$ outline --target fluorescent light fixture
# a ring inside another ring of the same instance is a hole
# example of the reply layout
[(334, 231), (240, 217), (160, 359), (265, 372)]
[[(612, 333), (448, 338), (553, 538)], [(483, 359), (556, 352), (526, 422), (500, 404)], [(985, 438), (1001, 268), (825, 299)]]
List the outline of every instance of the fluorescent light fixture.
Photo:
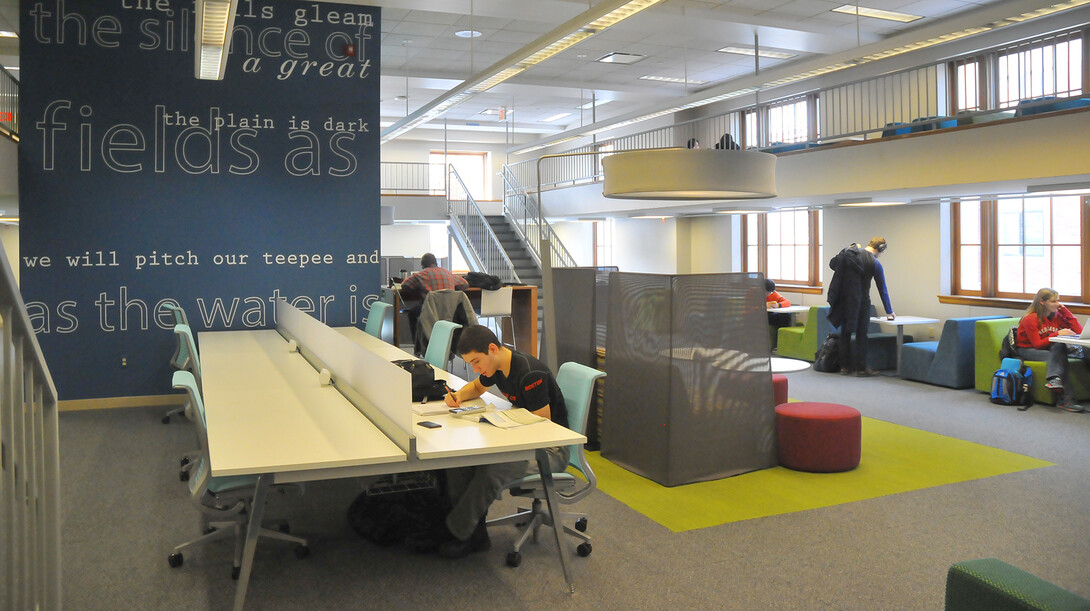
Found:
[(1090, 194), (1090, 183), (1072, 183), (1044, 185), (1031, 185), (1026, 188), (1026, 194), (1043, 193), (1050, 193), (1067, 195), (1082, 194)]
[(0, 222), (9, 223), (19, 223), (19, 216), (0, 216)]
[(922, 16), (870, 8), (857, 5), (843, 5), (831, 10), (840, 13), (893, 21), (904, 23), (908, 23), (922, 18)]
[(18, 34), (12, 31), (0, 30), (0, 37), (9, 38), (18, 38)]
[(670, 218), (674, 218), (670, 215), (658, 215), (647, 213), (635, 213), (637, 214), (630, 215), (629, 218), (634, 219), (660, 220), (664, 220)]
[(596, 108), (607, 104), (612, 102), (612, 99), (601, 99), (583, 104), (575, 108), (582, 110), (588, 110), (592, 108)]
[(479, 31), (473, 30), (462, 30), (454, 32), (454, 36), (462, 38), (474, 38), (479, 37), (483, 34)]
[(197, 50), (195, 70), (195, 78), (207, 80), (223, 80), (230, 46), (230, 35), (233, 29), (238, 0), (197, 0), (195, 46)]
[(851, 207), (872, 207), (889, 206), (904, 205), (905, 201), (876, 201), (871, 198), (849, 198), (834, 200), (834, 204), (838, 206)]
[(706, 84), (708, 81), (691, 79), (687, 80), (683, 78), (648, 75), (638, 77), (642, 80), (646, 80), (663, 82), (687, 84), (699, 85)]
[(770, 211), (766, 209), (762, 210), (752, 209), (728, 208), (713, 208), (713, 212), (717, 214), (751, 214), (766, 213)]
[(17, 66), (4, 66), (4, 69), (10, 72), (15, 72), (19, 71), (20, 68)]
[[(753, 57), (754, 53), (754, 49), (750, 47), (745, 47), (727, 46), (717, 50), (718, 52), (742, 55)], [(760, 57), (772, 59), (788, 59), (796, 56), (798, 54), (762, 49), (759, 52)]]
[(618, 52), (611, 52), (595, 60), (595, 61), (603, 63), (612, 63), (629, 65), (639, 62), (647, 56), (640, 54), (633, 54)]
[(383, 131), (379, 143), (385, 143), (414, 128), (438, 117), (454, 106), (474, 95), (481, 93), (591, 36), (663, 0), (604, 0), (593, 7), (544, 35), (428, 103)]
[(571, 115), (571, 113), (563, 112), (565, 113), (559, 113), (543, 119), (540, 121), (545, 122), (552, 122)]

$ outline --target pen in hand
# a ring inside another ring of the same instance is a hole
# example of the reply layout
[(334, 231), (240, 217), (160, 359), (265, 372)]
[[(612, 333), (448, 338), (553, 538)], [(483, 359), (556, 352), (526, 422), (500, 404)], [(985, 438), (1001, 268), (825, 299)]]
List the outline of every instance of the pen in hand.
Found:
[(444, 385), (448, 393), (449, 400), (448, 405), (455, 407), (459, 406), (459, 402), (454, 393), (450, 388), (449, 385)]

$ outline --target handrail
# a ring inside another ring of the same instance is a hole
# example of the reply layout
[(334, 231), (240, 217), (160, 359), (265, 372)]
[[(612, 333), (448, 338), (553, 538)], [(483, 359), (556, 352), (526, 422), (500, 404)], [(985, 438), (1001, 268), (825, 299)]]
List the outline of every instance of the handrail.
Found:
[(574, 267), (578, 265), (546, 219), (539, 225), (539, 219), (544, 219), (540, 213), (536, 199), (519, 184), (516, 178), (504, 164), (501, 175), (505, 185), (504, 198), (505, 215), (511, 220), (516, 232), (527, 246), (537, 266), (541, 268), (541, 258), (540, 247), (542, 232), (547, 237), (554, 267)]
[(0, 116), (0, 135), (8, 138), (16, 142), (19, 140), (18, 131), (19, 82), (6, 68), (0, 67)]
[(395, 162), (381, 161), (380, 166), (380, 191), (387, 194), (409, 193), (435, 195), (444, 195), (443, 184), (437, 185), (433, 183), (433, 177), (443, 177), (444, 164), (437, 164), (426, 162)]
[(61, 609), (60, 474), (57, 392), (46, 364), (5, 253), (0, 248), (0, 313), (3, 323), (1, 353), (3, 386), (0, 390), (0, 582), (5, 583), (0, 595), (0, 609)]
[[(451, 233), (474, 270), (497, 276), (504, 282), (522, 283), (512, 263), (501, 244), (452, 164), (448, 171), (448, 187), (447, 191), (448, 213), (450, 220)], [(465, 197), (456, 199), (452, 196), (456, 189)]]

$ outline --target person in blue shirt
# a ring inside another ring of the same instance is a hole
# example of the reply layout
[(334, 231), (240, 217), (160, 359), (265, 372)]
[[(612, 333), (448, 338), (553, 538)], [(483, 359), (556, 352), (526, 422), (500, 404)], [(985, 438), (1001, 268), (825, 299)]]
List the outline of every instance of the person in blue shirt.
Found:
[[(873, 237), (865, 248), (855, 243), (840, 251), (829, 263), (834, 275), (830, 283), (828, 297), (830, 308), (828, 316), (829, 322), (841, 330), (838, 342), (838, 354), (841, 367), (839, 372), (845, 376), (854, 370), (857, 376), (871, 376), (876, 373), (866, 365), (866, 349), (870, 306), (870, 287), (872, 280), (877, 287), (889, 320), (893, 320), (895, 316), (887, 290), (883, 268), (878, 259), (888, 246), (884, 237)], [(855, 350), (851, 350), (851, 336), (855, 333)]]

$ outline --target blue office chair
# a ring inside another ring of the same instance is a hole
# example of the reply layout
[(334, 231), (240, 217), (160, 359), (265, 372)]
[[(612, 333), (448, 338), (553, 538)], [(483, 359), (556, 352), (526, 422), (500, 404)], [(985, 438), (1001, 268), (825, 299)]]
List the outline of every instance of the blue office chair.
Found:
[(370, 307), (365, 326), (365, 332), (377, 338), (382, 339), (382, 334), (383, 324), (388, 313), (392, 307), (389, 303), (375, 301)]
[[(168, 556), (168, 563), (173, 569), (182, 566), (184, 559), (182, 552), (188, 547), (232, 536), (235, 540), (235, 548), (232, 578), (237, 579), (239, 575), (245, 538), (245, 529), (257, 480), (255, 476), (214, 477), (210, 475), (203, 401), (196, 378), (188, 371), (176, 371), (173, 376), (173, 388), (186, 390), (189, 400), (194, 406), (195, 418), (201, 450), (192, 468), (189, 483), (190, 499), (201, 514), (204, 535), (176, 546)], [(309, 553), (306, 539), (288, 534), (285, 523), (278, 531), (262, 526), (259, 535), (296, 543), (295, 556), (304, 559)], [(272, 489), (284, 491), (280, 485)], [(291, 486), (301, 489), (297, 484)]]
[(460, 329), (462, 325), (449, 321), (442, 320), (434, 323), (425, 354), (423, 359), (434, 367), (449, 372), (451, 359), (451, 348), (454, 331)]
[[(512, 496), (532, 498), (532, 508), (521, 509), (515, 514), (487, 521), (487, 527), (513, 523), (517, 525), (526, 524), (525, 529), (515, 543), (512, 551), (507, 554), (506, 561), (509, 566), (516, 567), (521, 563), (520, 549), (532, 534), (536, 542), (538, 528), (543, 525), (555, 528), (560, 524), (566, 533), (582, 540), (576, 549), (579, 555), (585, 557), (591, 553), (592, 547), (589, 536), (583, 533), (587, 527), (587, 518), (585, 514), (564, 512), (556, 519), (549, 515), (547, 507), (543, 503), (545, 496), (540, 476), (535, 474), (505, 483), (498, 495), (507, 489)], [(564, 396), (570, 428), (584, 435), (596, 381), (606, 376), (604, 372), (573, 362), (567, 362), (561, 366), (557, 376), (557, 382)], [(553, 474), (554, 486), (559, 503), (563, 505), (576, 503), (591, 493), (596, 487), (596, 477), (586, 461), (582, 443), (570, 447), (569, 472)], [(574, 529), (562, 524), (561, 520), (575, 518)], [(570, 473), (571, 466), (583, 474), (585, 481)]]
[[(189, 373), (194, 377), (198, 390), (202, 388), (201, 383), (201, 369), (199, 357), (197, 352), (193, 335), (188, 324), (180, 323), (175, 325), (174, 332), (178, 340), (179, 352), (184, 351), (186, 355), (186, 367), (182, 370)], [(180, 466), (179, 479), (184, 482), (189, 480), (191, 470), (194, 465), (194, 461), (199, 455), (198, 451), (185, 453), (180, 460)], [(180, 408), (171, 412), (182, 411), (191, 422), (198, 418), (192, 400), (187, 399), (186, 403)], [(169, 421), (170, 413), (164, 419), (164, 423)]]

